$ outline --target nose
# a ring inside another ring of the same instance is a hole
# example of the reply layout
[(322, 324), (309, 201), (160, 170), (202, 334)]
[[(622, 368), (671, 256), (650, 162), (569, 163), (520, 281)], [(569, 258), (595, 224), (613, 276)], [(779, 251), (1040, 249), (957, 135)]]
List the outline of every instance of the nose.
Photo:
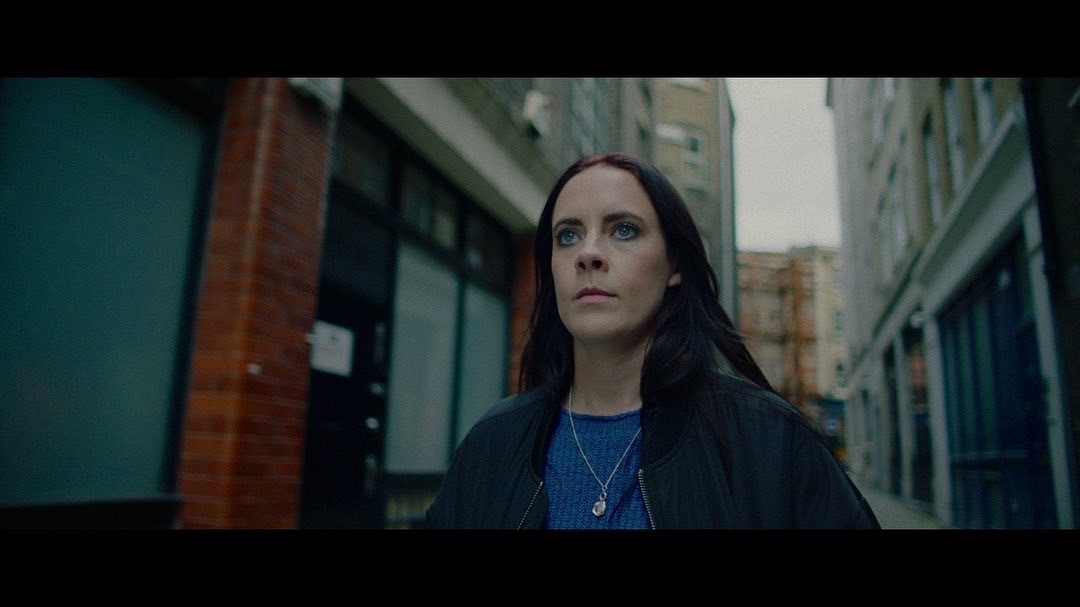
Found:
[(584, 247), (580, 251), (576, 263), (577, 268), (582, 271), (595, 270), (606, 270), (608, 265), (606, 258), (596, 245), (595, 241), (590, 240), (586, 240)]

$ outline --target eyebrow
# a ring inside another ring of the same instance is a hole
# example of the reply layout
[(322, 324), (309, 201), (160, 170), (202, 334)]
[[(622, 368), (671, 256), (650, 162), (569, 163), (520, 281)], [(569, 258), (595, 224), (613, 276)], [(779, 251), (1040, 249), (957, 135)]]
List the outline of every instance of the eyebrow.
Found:
[[(605, 215), (602, 223), (607, 224), (626, 219), (632, 219), (644, 224), (644, 221), (642, 218), (628, 211), (620, 211)], [(552, 226), (553, 231), (561, 225), (574, 226), (584, 226), (583, 222), (579, 219), (575, 217), (567, 217), (561, 219)]]

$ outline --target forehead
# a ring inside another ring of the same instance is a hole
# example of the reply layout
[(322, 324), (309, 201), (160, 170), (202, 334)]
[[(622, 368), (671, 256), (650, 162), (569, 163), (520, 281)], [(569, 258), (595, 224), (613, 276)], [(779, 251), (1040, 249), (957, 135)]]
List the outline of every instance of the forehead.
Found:
[(605, 165), (598, 165), (589, 168), (574, 176), (567, 182), (557, 198), (553, 211), (553, 220), (557, 222), (561, 218), (572, 216), (582, 219), (591, 215), (603, 215), (620, 211), (629, 211), (647, 219), (656, 219), (655, 211), (647, 194), (635, 176), (628, 171)]

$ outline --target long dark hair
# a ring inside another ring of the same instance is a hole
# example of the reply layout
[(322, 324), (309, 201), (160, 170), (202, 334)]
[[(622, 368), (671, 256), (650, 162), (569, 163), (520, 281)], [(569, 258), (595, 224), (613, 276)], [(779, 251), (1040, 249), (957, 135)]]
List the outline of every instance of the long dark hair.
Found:
[(568, 390), (573, 378), (573, 354), (572, 337), (559, 316), (550, 261), (553, 247), (552, 219), (555, 203), (567, 182), (585, 169), (598, 165), (605, 165), (628, 171), (640, 182), (659, 218), (668, 253), (682, 277), (681, 284), (667, 289), (662, 300), (642, 369), (641, 390), (643, 409), (675, 401), (692, 389), (696, 382), (718, 365), (717, 353), (725, 359), (735, 373), (770, 391), (775, 392), (745, 346), (740, 335), (719, 302), (718, 281), (708, 260), (699, 232), (685, 203), (672, 183), (651, 163), (629, 155), (616, 153), (584, 157), (566, 169), (550, 192), (539, 220), (534, 239), (535, 298), (529, 324), (528, 339), (523, 352), (519, 379), (522, 389), (544, 388), (558, 401)]

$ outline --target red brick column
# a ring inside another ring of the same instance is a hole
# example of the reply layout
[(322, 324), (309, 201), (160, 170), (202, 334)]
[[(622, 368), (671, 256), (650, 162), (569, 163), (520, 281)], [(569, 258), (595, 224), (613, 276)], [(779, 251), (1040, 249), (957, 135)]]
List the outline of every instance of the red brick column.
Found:
[(179, 475), (181, 499), (180, 524), (186, 528), (290, 528), (296, 526), (308, 395), (309, 347), (306, 338), (314, 319), (334, 117), (293, 91), (283, 78), (234, 79), (228, 90), (198, 308)]
[(533, 245), (533, 234), (529, 233), (518, 238), (514, 245), (515, 279), (511, 304), (511, 356), (508, 387), (511, 394), (520, 390), (518, 379), (522, 353), (525, 345), (529, 320), (535, 295), (535, 272), (532, 249)]

